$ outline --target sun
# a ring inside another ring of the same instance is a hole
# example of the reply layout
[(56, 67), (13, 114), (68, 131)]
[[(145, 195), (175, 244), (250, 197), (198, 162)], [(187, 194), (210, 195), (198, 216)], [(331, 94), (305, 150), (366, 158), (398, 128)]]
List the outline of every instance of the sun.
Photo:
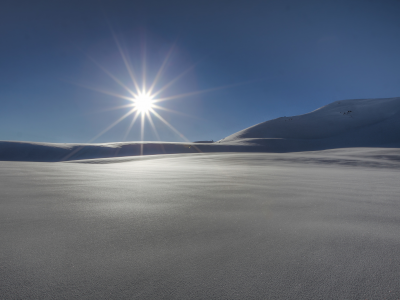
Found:
[(134, 108), (140, 113), (143, 114), (145, 114), (152, 110), (153, 106), (154, 108), (152, 96), (144, 92), (143, 92), (141, 93), (133, 99)]
[[(114, 127), (126, 118), (131, 117), (131, 122), (127, 129), (123, 139), (125, 142), (136, 121), (140, 121), (140, 132), (141, 140), (143, 143), (145, 130), (145, 123), (150, 124), (159, 141), (161, 140), (152, 117), (163, 123), (163, 124), (186, 142), (190, 142), (187, 138), (160, 115), (159, 110), (186, 116), (189, 116), (182, 113), (158, 105), (164, 101), (187, 97), (226, 88), (231, 86), (220, 87), (169, 96), (160, 97), (163, 93), (194, 68), (195, 64), (191, 66), (161, 87), (156, 88), (170, 60), (175, 44), (171, 47), (154, 78), (148, 86), (147, 82), (146, 57), (144, 52), (142, 55), (142, 77), (137, 74), (131, 65), (128, 54), (123, 49), (115, 34), (113, 33), (114, 38), (124, 64), (132, 82), (127, 85), (92, 58), (87, 57), (93, 62), (116, 83), (122, 87), (128, 94), (119, 94), (101, 89), (82, 86), (90, 89), (122, 99), (127, 100), (129, 104), (114, 107), (107, 110), (122, 109), (129, 109), (126, 113), (98, 134), (88, 141), (89, 143), (94, 141)], [(141, 149), (141, 154), (143, 154), (143, 145)]]

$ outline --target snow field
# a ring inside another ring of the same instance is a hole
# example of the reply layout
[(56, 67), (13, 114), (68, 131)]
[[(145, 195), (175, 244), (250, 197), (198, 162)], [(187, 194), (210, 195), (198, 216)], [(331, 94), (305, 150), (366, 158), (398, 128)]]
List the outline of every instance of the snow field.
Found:
[(359, 148), (284, 154), (256, 153), (182, 154), (158, 156), (144, 159), (135, 157), (89, 160), (76, 163), (0, 162), (1, 217), (0, 248), (0, 293), (3, 299), (69, 299), (73, 298), (88, 299), (310, 299), (399, 299), (398, 275), (400, 271), (400, 205), (399, 201), (400, 155), (398, 149)]

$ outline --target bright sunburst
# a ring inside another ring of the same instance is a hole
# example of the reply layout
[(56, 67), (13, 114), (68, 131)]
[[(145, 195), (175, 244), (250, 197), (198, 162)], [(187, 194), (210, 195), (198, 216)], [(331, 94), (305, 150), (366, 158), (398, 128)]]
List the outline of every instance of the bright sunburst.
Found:
[(229, 87), (236, 86), (233, 85), (215, 88), (167, 97), (159, 98), (159, 95), (169, 88), (190, 71), (192, 70), (194, 66), (190, 67), (178, 76), (159, 89), (155, 91), (155, 88), (166, 67), (175, 46), (170, 49), (150, 86), (146, 84), (146, 60), (144, 55), (142, 59), (143, 64), (142, 73), (140, 77), (135, 73), (126, 54), (123, 50), (114, 33), (114, 38), (122, 59), (131, 79), (131, 85), (126, 85), (119, 79), (92, 58), (88, 57), (113, 80), (125, 90), (130, 95), (127, 96), (108, 91), (90, 88), (99, 92), (127, 100), (128, 104), (112, 108), (113, 109), (129, 109), (125, 114), (89, 141), (92, 142), (107, 132), (123, 120), (131, 116), (131, 120), (124, 137), (125, 141), (136, 121), (140, 119), (141, 142), (144, 140), (144, 135), (145, 119), (150, 124), (156, 136), (160, 141), (160, 138), (152, 118), (152, 115), (159, 120), (171, 130), (181, 137), (184, 141), (189, 142), (189, 140), (162, 117), (156, 110), (161, 110), (181, 114), (181, 113), (157, 105), (161, 102), (168, 100), (190, 96)]
[[(130, 116), (132, 117), (131, 121), (124, 136), (125, 141), (137, 120), (140, 120), (140, 124), (141, 140), (144, 141), (144, 129), (146, 121), (150, 124), (156, 136), (160, 140), (159, 135), (155, 126), (152, 116), (159, 120), (184, 140), (188, 142), (187, 138), (176, 129), (161, 116), (156, 110), (162, 110), (174, 113), (179, 113), (168, 109), (158, 105), (160, 102), (199, 93), (199, 92), (163, 98), (158, 97), (161, 93), (170, 87), (189, 71), (194, 67), (191, 67), (174, 79), (169, 82), (158, 90), (154, 90), (164, 70), (172, 52), (173, 46), (170, 50), (150, 86), (146, 86), (146, 75), (145, 62), (143, 68), (143, 73), (139, 80), (129, 62), (127, 56), (123, 51), (116, 37), (114, 37), (123, 61), (132, 81), (132, 87), (126, 85), (119, 79), (102, 66), (92, 58), (89, 58), (110, 77), (126, 91), (130, 96), (123, 95), (108, 91), (90, 88), (99, 92), (127, 100), (129, 104), (111, 108), (114, 109), (131, 109), (89, 141), (92, 142), (107, 132), (119, 123)], [(139, 86), (139, 81), (142, 83)]]
[(138, 112), (142, 114), (146, 114), (150, 111), (151, 111), (154, 105), (153, 104), (152, 96), (145, 92), (141, 92), (138, 96), (133, 99), (134, 108), (137, 109)]

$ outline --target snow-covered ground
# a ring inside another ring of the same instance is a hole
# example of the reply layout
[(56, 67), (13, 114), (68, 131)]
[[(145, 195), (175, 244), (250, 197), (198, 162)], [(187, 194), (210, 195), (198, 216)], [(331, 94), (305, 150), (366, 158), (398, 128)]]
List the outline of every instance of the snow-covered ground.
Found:
[(59, 144), (0, 141), (0, 299), (400, 299), (400, 98), (382, 99), (337, 101), (308, 114), (271, 120), (243, 130), (215, 143), (189, 143), (137, 142), (96, 144)]
[(400, 299), (400, 247), (400, 148), (349, 148), (323, 151), (291, 153), (230, 153), (180, 154), (86, 160), (78, 162), (0, 162), (0, 299)]

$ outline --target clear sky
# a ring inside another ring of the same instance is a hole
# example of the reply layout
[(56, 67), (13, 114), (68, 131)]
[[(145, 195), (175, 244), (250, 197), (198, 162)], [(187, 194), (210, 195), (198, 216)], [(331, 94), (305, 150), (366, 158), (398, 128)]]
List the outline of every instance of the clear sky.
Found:
[[(0, 11), (0, 140), (55, 142), (104, 142), (133, 141), (141, 139), (139, 118), (128, 133), (134, 113), (94, 140), (96, 136), (130, 111), (130, 107), (108, 110), (132, 102), (110, 95), (115, 94), (132, 97), (128, 89), (134, 90), (134, 85), (117, 44), (117, 40), (140, 86), (145, 77), (148, 89), (165, 60), (165, 66), (154, 88), (158, 90), (184, 72), (177, 80), (156, 97), (163, 98), (189, 93), (191, 95), (157, 103), (161, 107), (181, 114), (158, 109), (158, 114), (189, 140), (217, 140), (250, 126), (273, 118), (307, 113), (331, 102), (344, 99), (400, 97), (400, 1), (354, 1), (350, 0), (286, 1), (237, 1), (233, 0), (171, 1), (160, 0), (130, 1), (115, 0), (111, 1), (32, 1), (4, 0)], [(183, 141), (181, 137), (153, 115), (152, 119), (162, 141)], [(144, 140), (158, 140), (149, 123), (145, 121)]]

